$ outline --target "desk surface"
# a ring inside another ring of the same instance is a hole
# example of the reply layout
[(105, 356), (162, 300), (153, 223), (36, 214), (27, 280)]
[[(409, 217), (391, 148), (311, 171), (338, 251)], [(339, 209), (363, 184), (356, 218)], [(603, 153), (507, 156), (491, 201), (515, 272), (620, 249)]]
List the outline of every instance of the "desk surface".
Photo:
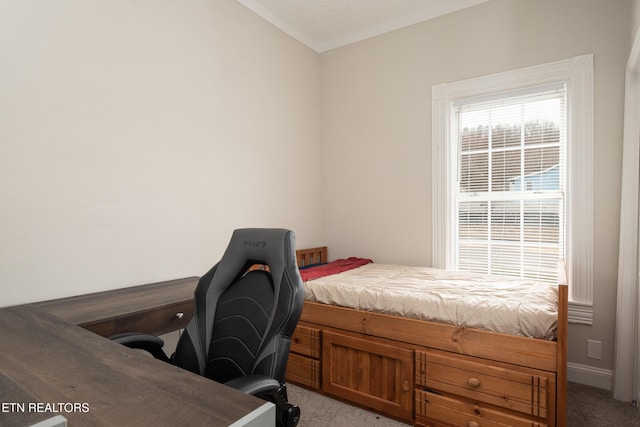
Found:
[[(270, 411), (273, 405), (220, 384), (154, 359), (144, 354), (117, 344), (33, 306), (20, 306), (0, 309), (0, 402), (0, 425), (28, 425), (43, 418), (29, 411), (29, 403), (64, 405), (58, 413), (67, 418), (70, 426), (161, 426), (194, 425), (229, 426), (251, 413), (258, 414)], [(25, 408), (23, 414), (19, 406), (8, 408), (6, 403), (22, 403)], [(66, 412), (75, 404), (78, 409)], [(48, 412), (46, 418), (57, 414)]]

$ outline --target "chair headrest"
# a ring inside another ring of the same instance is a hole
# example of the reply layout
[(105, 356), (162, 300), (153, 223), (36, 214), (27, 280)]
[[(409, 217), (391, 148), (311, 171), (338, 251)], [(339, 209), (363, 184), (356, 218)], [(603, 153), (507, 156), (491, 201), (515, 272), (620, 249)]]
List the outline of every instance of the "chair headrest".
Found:
[(234, 231), (228, 246), (218, 266), (214, 281), (218, 283), (229, 283), (234, 280), (243, 267), (251, 262), (264, 264), (268, 265), (275, 280), (276, 284), (282, 276), (283, 271), (287, 268), (296, 267), (295, 250), (295, 235), (293, 231), (285, 229), (269, 228), (245, 228)]

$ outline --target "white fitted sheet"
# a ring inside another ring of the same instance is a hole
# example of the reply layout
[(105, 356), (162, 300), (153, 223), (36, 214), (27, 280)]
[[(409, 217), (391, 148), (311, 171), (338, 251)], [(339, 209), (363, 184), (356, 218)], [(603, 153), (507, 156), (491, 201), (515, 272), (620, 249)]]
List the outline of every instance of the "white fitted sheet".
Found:
[(556, 338), (558, 306), (557, 286), (529, 280), (455, 272), (429, 268), (372, 263), (348, 271), (311, 280), (305, 281), (305, 300), (431, 321), (507, 334), (552, 340)]

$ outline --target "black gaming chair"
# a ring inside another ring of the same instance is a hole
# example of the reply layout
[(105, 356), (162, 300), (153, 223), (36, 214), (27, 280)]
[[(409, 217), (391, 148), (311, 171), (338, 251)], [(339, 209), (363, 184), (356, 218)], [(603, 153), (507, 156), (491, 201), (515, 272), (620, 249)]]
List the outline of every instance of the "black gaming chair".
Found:
[[(296, 264), (294, 232), (282, 229), (241, 229), (235, 231), (221, 260), (199, 280), (195, 293), (195, 313), (179, 339), (175, 353), (169, 359), (161, 349), (163, 343), (160, 338), (138, 334), (122, 334), (111, 338), (129, 347), (145, 349), (156, 357), (198, 374), (275, 403), (278, 426), (296, 426), (301, 410), (287, 402), (285, 375), (291, 336), (298, 322), (303, 304), (303, 284)], [(270, 269), (246, 271), (254, 264), (266, 264)]]

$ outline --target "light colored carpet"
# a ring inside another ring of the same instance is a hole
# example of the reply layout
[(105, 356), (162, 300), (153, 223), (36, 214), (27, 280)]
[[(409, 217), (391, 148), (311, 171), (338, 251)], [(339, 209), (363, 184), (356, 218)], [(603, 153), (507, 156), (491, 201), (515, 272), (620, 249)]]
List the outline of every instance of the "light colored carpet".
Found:
[(568, 427), (640, 427), (640, 411), (637, 406), (613, 399), (610, 392), (606, 390), (579, 384), (568, 383), (568, 418), (567, 423)]
[(406, 424), (387, 418), (373, 412), (361, 409), (342, 402), (319, 394), (298, 386), (288, 383), (287, 387), (288, 401), (300, 407), (301, 411), (301, 418), (298, 426), (303, 427), (323, 427), (330, 426), (337, 427), (342, 426), (357, 427), (361, 426), (372, 427), (406, 427)]
[[(313, 392), (304, 388), (288, 384), (288, 400), (301, 408), (301, 418), (299, 426), (304, 427), (346, 426), (353, 427), (406, 427), (406, 424), (382, 416), (377, 414)], [(569, 383), (568, 388), (568, 427), (640, 427), (640, 411), (635, 405), (614, 400), (608, 391), (579, 384)]]

